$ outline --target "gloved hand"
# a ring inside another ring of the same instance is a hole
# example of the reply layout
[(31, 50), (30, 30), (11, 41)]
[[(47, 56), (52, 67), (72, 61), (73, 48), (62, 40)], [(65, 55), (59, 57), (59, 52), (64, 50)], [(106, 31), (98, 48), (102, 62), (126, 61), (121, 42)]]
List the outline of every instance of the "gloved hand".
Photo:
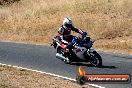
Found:
[(81, 32), (82, 38), (86, 37), (87, 33), (85, 32), (83, 32), (82, 34)]

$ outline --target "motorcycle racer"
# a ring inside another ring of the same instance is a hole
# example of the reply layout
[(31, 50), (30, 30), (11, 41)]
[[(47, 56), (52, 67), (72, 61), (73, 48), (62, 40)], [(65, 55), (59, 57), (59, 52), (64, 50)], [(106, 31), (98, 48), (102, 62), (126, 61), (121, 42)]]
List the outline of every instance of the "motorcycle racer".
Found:
[(63, 25), (59, 28), (58, 33), (58, 37), (60, 41), (61, 42), (59, 42), (61, 46), (65, 49), (72, 49), (73, 42), (72, 41), (72, 40), (74, 36), (71, 35), (71, 31), (74, 31), (81, 34), (82, 36), (86, 36), (87, 34), (88, 33), (84, 32), (81, 30), (73, 26), (72, 20), (69, 18), (64, 18), (63, 23)]
[[(53, 41), (51, 45), (52, 46), (56, 49), (57, 53), (56, 54), (56, 58), (60, 59), (65, 62), (65, 63), (70, 64), (73, 62), (89, 62), (94, 66), (98, 66), (98, 67), (102, 66), (102, 59), (101, 57), (92, 46), (94, 42), (95, 41), (92, 41), (90, 37), (86, 36), (87, 34), (88, 33), (84, 32), (81, 30), (73, 26), (72, 20), (69, 18), (64, 18), (63, 23), (63, 25), (59, 28), (58, 33), (59, 34), (52, 39)], [(80, 36), (75, 36), (71, 35), (71, 31), (74, 31), (80, 34), (82, 35)]]

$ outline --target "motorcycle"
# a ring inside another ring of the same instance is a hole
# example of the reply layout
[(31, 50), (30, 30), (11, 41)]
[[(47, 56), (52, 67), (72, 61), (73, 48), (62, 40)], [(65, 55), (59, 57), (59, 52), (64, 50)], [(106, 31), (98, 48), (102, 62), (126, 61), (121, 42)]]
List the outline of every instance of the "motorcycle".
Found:
[[(90, 37), (82, 36), (84, 37), (78, 37), (74, 36), (73, 40), (72, 38), (72, 42), (73, 46), (72, 44), (72, 49), (69, 50), (68, 48), (66, 51), (60, 43), (60, 41), (58, 37), (57, 36), (52, 39), (53, 41), (54, 42), (50, 45), (55, 46), (53, 47), (57, 50), (56, 57), (57, 58), (63, 60), (65, 63), (70, 64), (73, 62), (90, 62), (93, 66), (100, 67), (102, 66), (102, 59), (100, 55), (98, 54), (94, 48), (92, 48), (92, 46), (94, 42)], [(68, 45), (67, 44), (67, 43), (64, 42), (64, 44)]]

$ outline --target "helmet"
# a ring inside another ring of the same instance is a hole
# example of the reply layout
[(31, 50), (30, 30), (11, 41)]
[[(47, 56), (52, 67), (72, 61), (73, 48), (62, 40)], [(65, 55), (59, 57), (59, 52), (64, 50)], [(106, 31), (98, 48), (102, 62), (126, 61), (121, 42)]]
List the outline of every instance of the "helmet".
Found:
[(63, 25), (69, 28), (72, 27), (72, 20), (69, 18), (64, 18), (63, 23)]

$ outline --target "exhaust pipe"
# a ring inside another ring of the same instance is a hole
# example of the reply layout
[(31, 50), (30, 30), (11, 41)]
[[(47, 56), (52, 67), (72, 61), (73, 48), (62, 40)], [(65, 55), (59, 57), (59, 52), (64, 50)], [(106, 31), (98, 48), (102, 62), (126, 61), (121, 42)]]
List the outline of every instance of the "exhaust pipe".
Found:
[(69, 61), (69, 59), (64, 57), (62, 54), (57, 53), (56, 56), (56, 58), (60, 59), (66, 61), (64, 60)]

